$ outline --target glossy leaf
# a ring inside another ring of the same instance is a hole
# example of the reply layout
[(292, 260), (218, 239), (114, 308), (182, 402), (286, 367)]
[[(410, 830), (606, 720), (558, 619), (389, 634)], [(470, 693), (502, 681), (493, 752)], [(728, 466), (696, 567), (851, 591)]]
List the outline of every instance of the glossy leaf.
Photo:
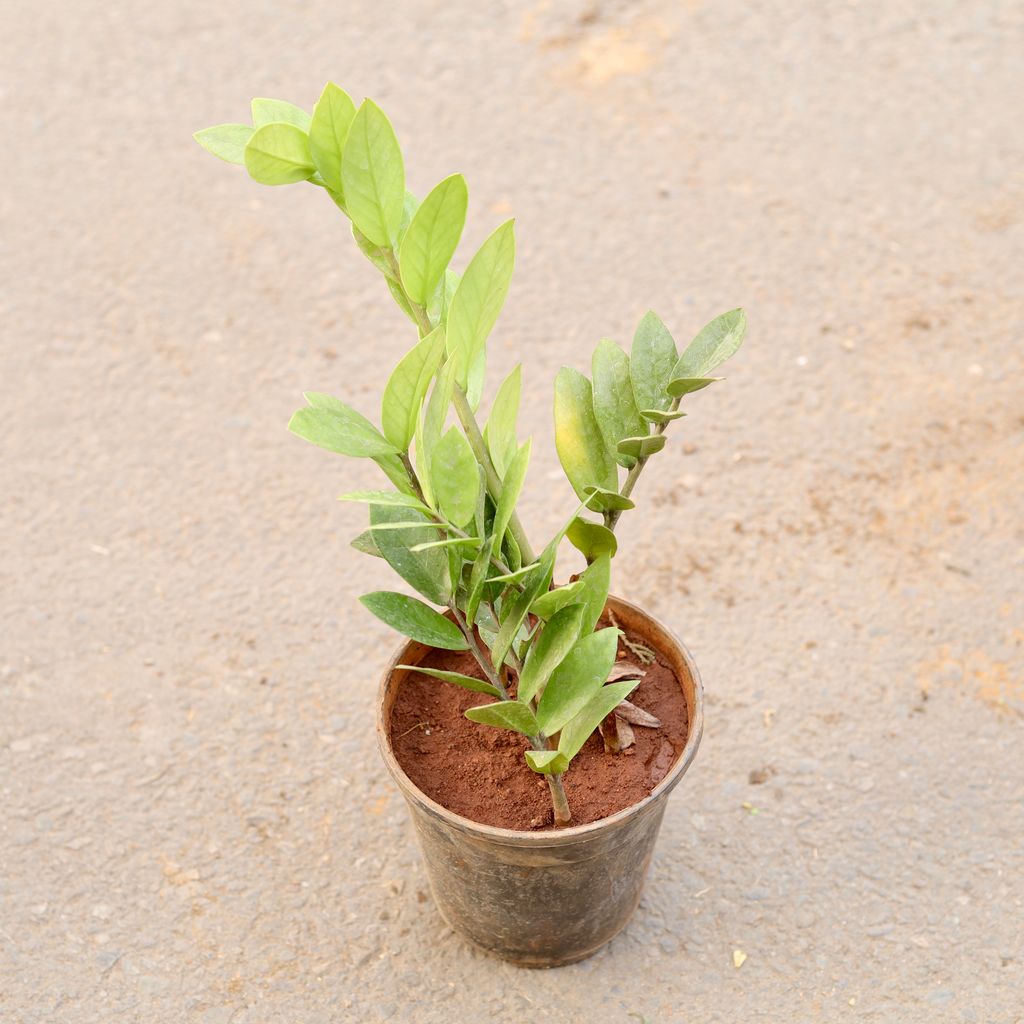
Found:
[(646, 436), (626, 438), (620, 441), (618, 445), (619, 452), (638, 458), (645, 458), (662, 450), (668, 440), (664, 434), (651, 434)]
[(492, 529), (499, 547), (502, 543), (507, 528), (515, 509), (525, 478), (531, 454), (531, 441), (528, 439), (512, 459), (503, 477), (501, 494), (497, 503)]
[(630, 375), (637, 406), (642, 410), (664, 411), (669, 408), (672, 401), (665, 390), (678, 357), (674, 340), (662, 321), (653, 311), (648, 311), (641, 320), (634, 335), (630, 358)]
[(346, 209), (356, 227), (375, 246), (390, 246), (396, 238), (402, 219), (405, 196), (405, 173), (402, 155), (391, 123), (381, 109), (368, 98), (361, 105), (352, 121), (342, 156), (341, 173)]
[(486, 240), (467, 266), (452, 299), (447, 321), (447, 350), (456, 367), (456, 380), (461, 387), (466, 388), (471, 368), (485, 349), (485, 344), (503, 305), (513, 273), (515, 254), (514, 222), (510, 220), (498, 227)]
[(501, 582), (505, 583), (516, 582), (526, 577), (539, 567), (541, 563), (537, 561), (520, 568), (503, 574), (490, 577), (488, 582), (493, 583), (497, 583)]
[(351, 124), (355, 116), (356, 108), (350, 96), (333, 82), (329, 82), (324, 88), (314, 108), (309, 128), (310, 149), (314, 164), (328, 188), (343, 196), (343, 186), (341, 172), (342, 155)]
[(565, 474), (579, 497), (585, 500), (587, 487), (592, 486), (615, 491), (618, 486), (616, 463), (607, 448), (594, 414), (591, 383), (587, 378), (574, 369), (563, 367), (556, 376), (554, 409), (556, 449)]
[(535, 736), (538, 732), (537, 722), (533, 713), (527, 705), (516, 700), (508, 700), (474, 707), (465, 711), (465, 717), (473, 721), (494, 727), (515, 731), (528, 736)]
[(470, 691), (481, 693), (500, 698), (502, 693), (493, 685), (481, 679), (456, 672), (431, 668), (415, 665), (409, 665), (399, 664), (396, 668), (410, 670), (448, 682), (452, 683)]
[(473, 563), (467, 588), (467, 596), (465, 609), (467, 622), (476, 623), (477, 615), (487, 578), (487, 574), (494, 547), (494, 539), (492, 535), (484, 542)]
[(195, 132), (193, 137), (204, 149), (226, 162), (239, 165), (245, 165), (245, 147), (254, 132), (253, 126), (238, 124), (222, 124)]
[(468, 648), (467, 641), (457, 625), (421, 601), (400, 593), (380, 591), (363, 595), (360, 600), (365, 607), (385, 623), (408, 637), (432, 647), (450, 650), (464, 650)]
[(398, 507), (370, 505), (371, 527), (378, 528), (384, 525), (411, 521), (423, 521), (421, 529), (377, 530), (374, 536), (379, 551), (395, 572), (428, 600), (439, 605), (446, 605), (451, 594), (446, 554), (438, 549), (419, 552), (410, 551), (414, 545), (438, 539), (438, 532), (428, 519), (414, 510)]
[(672, 380), (669, 384), (668, 387), (669, 394), (676, 398), (679, 398), (702, 389), (717, 381), (724, 379), (720, 377), (706, 377), (692, 378), (683, 377)]
[(577, 581), (579, 588), (576, 598), (585, 608), (581, 624), (581, 635), (589, 634), (594, 630), (606, 606), (610, 584), (610, 555), (602, 555), (595, 559), (580, 575)]
[(525, 619), (531, 606), (538, 596), (549, 587), (558, 546), (564, 534), (564, 529), (551, 541), (542, 554), (538, 566), (524, 579), (522, 591), (518, 592), (502, 611), (502, 622), (494, 643), (490, 645), (494, 662), (499, 665), (503, 662)]
[(443, 180), (428, 194), (412, 218), (401, 244), (399, 256), (402, 283), (411, 300), (425, 307), (435, 292), (456, 249), (464, 226), (468, 197), (466, 182), (461, 174), (455, 174)]
[(420, 543), (412, 546), (410, 550), (414, 552), (429, 550), (435, 548), (460, 547), (466, 547), (475, 548), (481, 543), (477, 537), (449, 537), (443, 539), (427, 542)]
[(607, 715), (611, 713), (639, 684), (639, 680), (628, 680), (622, 682), (601, 686), (584, 706), (562, 729), (559, 738), (558, 751), (565, 757), (567, 762), (572, 760)]
[(615, 661), (619, 632), (616, 628), (610, 627), (587, 635), (578, 640), (551, 675), (537, 709), (537, 722), (546, 736), (557, 732), (583, 709), (594, 695), (604, 684)]
[(580, 600), (577, 596), (582, 586), (578, 580), (546, 592), (536, 599), (530, 607), (530, 613), (542, 619), (550, 619), (559, 611), (566, 606)]
[(311, 122), (310, 114), (288, 101), (264, 98), (254, 98), (251, 102), (251, 108), (254, 128), (258, 128), (271, 123), (285, 123), (293, 125), (299, 128), (304, 132), (308, 132)]
[(377, 505), (386, 505), (410, 508), (429, 514), (430, 509), (416, 497), (402, 493), (378, 490), (363, 490), (344, 493), (337, 500), (351, 502), (360, 502)]
[[(592, 360), (594, 413), (608, 450), (615, 453), (618, 442), (624, 438), (646, 433), (649, 427), (637, 409), (630, 377), (629, 358), (618, 345), (607, 339), (602, 339), (595, 348)], [(628, 455), (617, 453), (615, 461), (627, 468), (633, 467), (636, 460)]]
[(670, 380), (705, 378), (709, 373), (735, 353), (742, 343), (746, 328), (746, 318), (743, 309), (735, 309), (714, 319), (704, 327), (687, 347), (673, 369)]
[(406, 452), (414, 436), (421, 406), (431, 381), (444, 354), (444, 327), (438, 327), (421, 340), (401, 359), (389, 378), (382, 396), (381, 422), (385, 437), (401, 452)]
[(445, 364), (437, 375), (429, 398), (424, 407), (418, 420), (415, 436), (416, 463), (419, 473), (420, 483), (429, 504), (436, 504), (436, 498), (430, 477), (430, 458), (440, 439), (452, 400), (454, 381), (453, 367), (449, 364)]
[(396, 452), (394, 446), (384, 438), (367, 419), (350, 407), (336, 399), (318, 393), (308, 392), (305, 396), (310, 403), (309, 407), (298, 410), (292, 417), (288, 425), (290, 431), (324, 449), (353, 457), (367, 457)]
[(566, 535), (567, 539), (579, 550), (583, 553), (588, 562), (592, 562), (598, 557), (606, 553), (613, 558), (617, 550), (617, 542), (614, 532), (602, 524), (594, 523), (577, 517), (568, 528)]
[(308, 179), (316, 171), (310, 153), (308, 137), (304, 131), (293, 124), (273, 123), (257, 128), (246, 144), (244, 152), (245, 165), (251, 177), (259, 183), (272, 186), (288, 184)]
[(463, 527), (473, 518), (476, 506), (479, 477), (476, 460), (469, 442), (458, 428), (453, 426), (442, 437), (433, 450), (431, 457), (431, 483), (440, 511), (450, 522), (459, 527)]
[(539, 636), (530, 647), (519, 681), (517, 695), (519, 700), (530, 701), (547, 682), (551, 675), (579, 639), (579, 633), (584, 607), (578, 604), (571, 604), (556, 613), (543, 628)]
[(501, 384), (495, 397), (484, 431), (484, 436), (492, 462), (499, 477), (503, 478), (507, 468), (518, 449), (516, 437), (516, 422), (520, 400), (521, 386), (521, 366), (517, 365)]
[(609, 511), (622, 511), (631, 509), (635, 507), (633, 501), (616, 491), (610, 491), (592, 487), (586, 487), (586, 507), (591, 510), (600, 512)]
[(684, 411), (675, 411), (663, 412), (659, 410), (651, 409), (643, 409), (639, 411), (644, 418), (654, 423), (659, 424), (667, 423), (681, 418), (687, 415)]
[(531, 769), (540, 774), (559, 774), (565, 771), (569, 762), (567, 758), (557, 750), (546, 750), (540, 751), (526, 750), (525, 757)]

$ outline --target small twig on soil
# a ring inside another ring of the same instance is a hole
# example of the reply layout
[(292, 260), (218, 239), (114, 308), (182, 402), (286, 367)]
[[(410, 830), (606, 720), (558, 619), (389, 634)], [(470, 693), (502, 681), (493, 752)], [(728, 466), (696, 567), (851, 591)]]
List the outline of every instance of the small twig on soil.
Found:
[(649, 665), (654, 663), (656, 659), (656, 654), (651, 648), (639, 642), (632, 641), (621, 628), (614, 614), (609, 611), (609, 616), (610, 620), (615, 627), (620, 630), (622, 642), (644, 665)]
[(397, 739), (403, 737), (416, 729), (425, 728), (429, 729), (431, 727), (431, 723), (425, 721), (416, 723), (395, 738)]

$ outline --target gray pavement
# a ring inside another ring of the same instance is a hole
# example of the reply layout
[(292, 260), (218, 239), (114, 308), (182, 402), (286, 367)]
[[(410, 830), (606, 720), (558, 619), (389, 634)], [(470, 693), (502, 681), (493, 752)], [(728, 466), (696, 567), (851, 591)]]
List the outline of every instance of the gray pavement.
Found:
[[(0, 1020), (14, 1024), (442, 1022), (1011, 1022), (1024, 1020), (1024, 419), (1021, 402), (1022, 341), (1024, 10), (1019, 3), (408, 3), (41, 3), (5, 7), (0, 44), (0, 92), (5, 128), (0, 251), (0, 509)], [(550, 382), (563, 362), (583, 368), (600, 336), (627, 342), (642, 311), (653, 306), (684, 340), (714, 314), (743, 303), (752, 329), (726, 383), (703, 392), (638, 490), (642, 511), (623, 520), (614, 589), (664, 619), (692, 646), (708, 688), (707, 732), (695, 766), (672, 799), (644, 901), (628, 930), (591, 961), (555, 972), (522, 972), (470, 950), (436, 915), (400, 800), (373, 747), (373, 695), (394, 638), (356, 604), (358, 594), (390, 584), (380, 565), (347, 549), (363, 518), (334, 495), (373, 482), (373, 469), (312, 450), (283, 429), (304, 388), (336, 392), (371, 414), (389, 369), (413, 339), (317, 189), (263, 189), (192, 144), (193, 129), (245, 117), (251, 94), (311, 103), (328, 76), (386, 106), (404, 144), (415, 191), (461, 169), (471, 184), (470, 246), (514, 212), (520, 241), (517, 276), (491, 345), (491, 387), (520, 359), (527, 377), (522, 422), (535, 439), (523, 519), (536, 538), (553, 531), (573, 504), (551, 447)]]

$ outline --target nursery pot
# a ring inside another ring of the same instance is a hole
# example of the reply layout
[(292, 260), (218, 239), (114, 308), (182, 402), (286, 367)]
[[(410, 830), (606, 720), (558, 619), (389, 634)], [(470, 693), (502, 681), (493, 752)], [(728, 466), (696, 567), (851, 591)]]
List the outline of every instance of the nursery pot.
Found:
[(624, 630), (660, 653), (679, 678), (688, 709), (689, 730), (685, 746), (669, 772), (646, 798), (602, 820), (579, 826), (541, 831), (519, 831), (483, 825), (450, 811), (422, 793), (403, 771), (390, 748), (389, 723), (395, 698), (408, 672), (397, 665), (418, 663), (429, 649), (416, 641), (403, 644), (386, 669), (379, 694), (377, 713), (378, 742), (388, 769), (408, 803), (437, 907), (452, 928), (490, 952), (522, 966), (551, 967), (577, 962), (593, 954), (625, 927), (638, 902), (669, 794), (680, 781), (696, 754), (704, 724), (702, 688), (697, 669), (686, 648), (669, 630), (633, 604), (611, 596), (608, 607)]

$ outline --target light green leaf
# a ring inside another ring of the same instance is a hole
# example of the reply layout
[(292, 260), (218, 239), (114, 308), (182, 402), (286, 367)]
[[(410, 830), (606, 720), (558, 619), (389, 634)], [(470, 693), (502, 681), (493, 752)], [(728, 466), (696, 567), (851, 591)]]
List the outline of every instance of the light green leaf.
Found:
[(507, 583), (516, 582), (527, 576), (540, 566), (540, 561), (537, 561), (513, 571), (500, 575), (491, 576), (488, 581), (490, 583), (497, 583), (502, 582)]
[(290, 431), (324, 449), (353, 457), (371, 457), (395, 452), (395, 448), (376, 429), (367, 419), (350, 407), (339, 401), (328, 396), (310, 392), (305, 396), (310, 403), (309, 407), (298, 410), (292, 417), (288, 425)]
[(519, 681), (517, 695), (519, 700), (530, 701), (547, 682), (553, 672), (577, 642), (584, 609), (582, 605), (571, 604), (556, 613), (544, 627), (539, 637), (530, 647)]
[(467, 546), (472, 547), (478, 547), (480, 543), (479, 539), (474, 537), (449, 537), (444, 539), (421, 543), (412, 546), (410, 550), (414, 552), (429, 550), (434, 548), (457, 547)]
[(672, 397), (681, 397), (700, 390), (725, 378), (717, 377), (681, 377), (670, 380), (667, 390)]
[(473, 518), (477, 502), (477, 489), (479, 485), (479, 477), (476, 460), (469, 442), (457, 427), (452, 426), (443, 436), (435, 447), (431, 456), (431, 483), (441, 513), (452, 523), (461, 528)]
[(619, 489), (616, 464), (606, 445), (594, 414), (591, 383), (587, 378), (574, 369), (563, 367), (556, 376), (554, 409), (556, 449), (565, 474), (581, 500), (585, 499), (587, 486), (592, 486), (613, 491)]
[(472, 410), (476, 412), (482, 397), (484, 383), (486, 378), (486, 361), (487, 353), (485, 347), (480, 347), (475, 356), (469, 370), (466, 387), (467, 400)]
[(433, 647), (449, 650), (464, 650), (468, 648), (466, 639), (456, 624), (419, 600), (399, 593), (382, 591), (365, 594), (359, 599), (364, 606), (382, 621), (410, 638)]
[(350, 127), (356, 112), (355, 105), (347, 93), (333, 82), (329, 82), (324, 88), (314, 108), (309, 128), (310, 151), (315, 165), (328, 188), (343, 196), (341, 165), (343, 151)]
[(405, 172), (401, 151), (391, 124), (381, 109), (368, 98), (361, 105), (352, 121), (342, 156), (341, 174), (346, 208), (355, 226), (375, 246), (390, 246), (396, 238), (402, 219), (405, 196)]
[(414, 436), (420, 409), (430, 383), (444, 353), (444, 327), (438, 327), (421, 340), (402, 358), (389, 378), (384, 390), (382, 401), (381, 419), (384, 435), (400, 452), (406, 452)]
[(565, 771), (568, 766), (568, 759), (557, 750), (545, 750), (541, 751), (525, 750), (525, 757), (531, 769), (540, 774), (560, 774)]
[(673, 338), (659, 317), (652, 311), (648, 311), (638, 325), (632, 344), (630, 362), (630, 375), (637, 405), (642, 409), (661, 411), (667, 410), (671, 402), (665, 390), (677, 360), (677, 352)]
[(377, 557), (382, 557), (377, 545), (372, 531), (366, 530), (355, 537), (349, 544), (358, 551)]
[(456, 366), (456, 380), (462, 388), (467, 387), (470, 370), (482, 350), (504, 303), (513, 272), (515, 255), (514, 222), (510, 220), (498, 227), (486, 240), (467, 266), (452, 299), (448, 315), (447, 350)]
[(399, 664), (396, 668), (410, 670), (442, 680), (459, 686), (471, 691), (485, 694), (495, 697), (501, 697), (501, 692), (493, 685), (483, 680), (457, 672), (442, 670), (415, 665), (409, 665)]
[[(447, 558), (443, 550), (412, 552), (411, 548), (417, 544), (437, 539), (437, 529), (428, 519), (412, 509), (375, 505), (370, 505), (371, 527), (380, 531), (374, 534), (378, 550), (399, 576), (430, 601), (439, 605), (446, 605), (451, 594)], [(417, 530), (378, 530), (384, 525), (401, 523), (421, 519), (423, 527)]]
[[(353, 222), (351, 226), (351, 233), (359, 248), (375, 268), (382, 273), (394, 297), (396, 294), (393, 287), (397, 282), (394, 270), (389, 260), (389, 250), (370, 241)], [(404, 302), (399, 304), (401, 308), (404, 304), (403, 312), (409, 315), (409, 306)]]
[(580, 588), (575, 598), (586, 607), (581, 624), (581, 635), (586, 635), (592, 632), (604, 611), (607, 602), (611, 576), (610, 565), (610, 555), (602, 555), (595, 559), (580, 575), (577, 582)]
[(600, 687), (583, 708), (562, 728), (558, 748), (568, 763), (576, 755), (597, 727), (639, 684), (640, 680), (629, 680)]
[(254, 127), (258, 128), (271, 123), (285, 123), (293, 125), (299, 128), (304, 132), (308, 132), (311, 122), (311, 117), (306, 111), (287, 101), (263, 98), (254, 98), (251, 102), (251, 107)]
[(664, 412), (654, 409), (641, 409), (640, 412), (645, 419), (657, 424), (667, 423), (683, 417), (687, 415), (684, 411), (677, 411)]
[[(593, 406), (596, 419), (609, 451), (615, 453), (617, 444), (621, 439), (648, 432), (648, 427), (637, 409), (630, 377), (629, 358), (618, 345), (607, 339), (602, 339), (595, 348), (592, 360), (593, 386)], [(621, 465), (630, 469), (637, 461), (629, 456), (618, 453), (615, 460)]]
[(746, 317), (743, 309), (735, 309), (714, 319), (703, 328), (685, 350), (670, 374), (673, 381), (683, 378), (703, 378), (737, 351), (742, 343), (746, 328)]
[(465, 710), (465, 716), (470, 720), (493, 727), (511, 730), (533, 737), (538, 733), (537, 722), (531, 709), (519, 701), (510, 700), (483, 705)]
[(636, 458), (645, 458), (662, 450), (668, 440), (664, 434), (652, 434), (647, 436), (625, 438), (619, 442), (618, 449), (620, 453), (627, 454)]
[(531, 453), (531, 441), (529, 438), (514, 456), (503, 477), (501, 494), (497, 503), (492, 529), (499, 547), (502, 543), (507, 528), (513, 514), (524, 482)]
[(615, 662), (619, 632), (616, 628), (610, 627), (587, 635), (577, 641), (549, 678), (537, 710), (537, 721), (544, 734), (550, 735), (559, 730), (582, 710), (594, 695), (604, 684)]
[(579, 550), (584, 554), (588, 562), (592, 562), (598, 557), (606, 553), (613, 558), (617, 550), (617, 542), (614, 532), (601, 524), (590, 522), (578, 517), (570, 525), (566, 534), (568, 540)]
[(251, 126), (239, 124), (223, 124), (198, 131), (192, 136), (207, 151), (227, 162), (239, 165), (245, 165), (245, 146), (255, 131)]
[(417, 423), (415, 438), (416, 462), (421, 486), (428, 503), (435, 505), (436, 497), (430, 478), (430, 464), (431, 456), (439, 441), (452, 399), (454, 380), (454, 370), (450, 364), (444, 364), (436, 377), (430, 397), (423, 409)]
[(261, 184), (275, 186), (307, 180), (315, 171), (310, 152), (308, 137), (304, 131), (292, 124), (274, 123), (257, 128), (246, 144), (244, 152), (245, 165), (251, 177)]
[(465, 610), (467, 622), (472, 623), (476, 622), (477, 614), (487, 578), (487, 574), (494, 547), (494, 539), (493, 534), (484, 542), (473, 563), (467, 588), (467, 597)]
[(411, 299), (421, 305), (426, 306), (434, 294), (456, 249), (464, 226), (468, 197), (466, 182), (461, 174), (455, 174), (441, 181), (425, 198), (413, 217), (402, 241), (399, 256), (402, 282)]
[(397, 489), (408, 496), (415, 497), (416, 493), (412, 485), (405, 467), (398, 455), (394, 454), (373, 456), (373, 461), (379, 466), (385, 475)]
[(592, 511), (602, 512), (607, 511), (622, 511), (631, 509), (635, 507), (634, 502), (616, 491), (610, 491), (592, 487), (585, 488), (586, 496), (586, 507)]
[(566, 606), (581, 600), (577, 595), (582, 587), (578, 580), (546, 592), (536, 599), (529, 609), (530, 613), (542, 619), (550, 619), (559, 611)]
[[(414, 519), (411, 518), (396, 522), (385, 522), (373, 524), (368, 528), (370, 532), (407, 530), (422, 530), (424, 527), (419, 518)], [(444, 528), (439, 524), (435, 523), (431, 523), (428, 528), (435, 531), (440, 531)]]
[(521, 391), (521, 365), (517, 365), (501, 384), (495, 397), (484, 431), (484, 436), (492, 462), (499, 477), (503, 478), (508, 465), (518, 449), (516, 437), (516, 423)]
[(416, 509), (421, 512), (429, 514), (431, 510), (414, 496), (396, 492), (379, 490), (362, 490), (344, 493), (338, 497), (339, 501), (360, 502), (369, 504), (397, 506)]

